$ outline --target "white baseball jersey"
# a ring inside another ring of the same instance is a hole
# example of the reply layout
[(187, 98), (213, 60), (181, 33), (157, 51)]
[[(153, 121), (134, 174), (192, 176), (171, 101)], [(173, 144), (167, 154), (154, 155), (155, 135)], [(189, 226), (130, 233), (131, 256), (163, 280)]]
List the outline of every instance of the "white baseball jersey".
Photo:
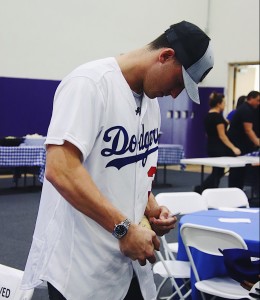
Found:
[[(156, 167), (160, 116), (159, 108), (157, 100), (143, 96), (141, 115), (136, 114), (136, 104), (131, 90), (114, 58), (107, 58), (82, 65), (76, 69), (63, 80), (55, 93), (53, 113), (48, 132), (46, 144), (63, 144), (65, 140), (75, 145), (82, 153), (84, 160), (83, 164), (100, 190), (106, 197), (110, 201), (132, 221), (138, 224), (143, 216)], [(155, 299), (155, 287), (150, 263), (143, 267), (126, 257), (120, 252), (118, 240), (94, 221), (71, 206), (45, 178), (43, 185), (42, 194), (36, 226), (23, 280), (23, 288), (31, 288), (40, 284), (43, 279), (55, 286), (68, 300), (117, 300), (124, 299), (130, 284), (134, 267), (139, 280), (144, 299), (149, 300)]]

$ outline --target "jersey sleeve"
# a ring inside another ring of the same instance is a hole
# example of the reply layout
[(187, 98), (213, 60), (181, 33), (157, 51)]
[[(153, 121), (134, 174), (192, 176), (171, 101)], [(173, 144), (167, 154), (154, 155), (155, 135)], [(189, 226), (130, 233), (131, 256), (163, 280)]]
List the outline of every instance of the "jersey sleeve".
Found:
[(104, 99), (98, 87), (98, 85), (91, 80), (85, 77), (74, 77), (62, 82), (55, 93), (52, 116), (45, 144), (53, 144), (62, 145), (65, 140), (73, 144), (82, 152), (83, 158), (85, 160), (90, 152), (96, 139), (96, 138), (102, 129), (102, 122), (104, 111)]

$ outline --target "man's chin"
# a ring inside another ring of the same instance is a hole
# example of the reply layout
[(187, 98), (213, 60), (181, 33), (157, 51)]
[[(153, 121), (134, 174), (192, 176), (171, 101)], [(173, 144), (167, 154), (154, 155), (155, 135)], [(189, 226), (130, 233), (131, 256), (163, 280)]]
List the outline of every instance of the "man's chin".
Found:
[(145, 94), (151, 99), (159, 98), (160, 96), (160, 98), (166, 96), (162, 93), (158, 93), (154, 94), (156, 93), (153, 93), (149, 94)]
[(147, 97), (151, 99), (154, 99), (158, 97), (157, 95), (151, 94), (146, 94)]

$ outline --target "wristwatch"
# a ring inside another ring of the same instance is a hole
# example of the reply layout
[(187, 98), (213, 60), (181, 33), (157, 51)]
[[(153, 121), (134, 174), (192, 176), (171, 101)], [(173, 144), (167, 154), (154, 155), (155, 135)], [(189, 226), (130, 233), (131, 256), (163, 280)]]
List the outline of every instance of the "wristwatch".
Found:
[(112, 235), (118, 239), (120, 239), (124, 236), (125, 236), (128, 231), (129, 227), (131, 223), (130, 220), (126, 219), (125, 220), (118, 224), (115, 224), (114, 231), (113, 229)]

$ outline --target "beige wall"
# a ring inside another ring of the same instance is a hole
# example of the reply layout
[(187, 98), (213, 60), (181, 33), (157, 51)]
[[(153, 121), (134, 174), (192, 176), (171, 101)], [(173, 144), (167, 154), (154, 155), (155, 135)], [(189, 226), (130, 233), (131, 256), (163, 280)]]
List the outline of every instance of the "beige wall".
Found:
[(214, 43), (215, 57), (215, 65), (212, 77), (212, 81), (217, 86), (223, 86), (227, 87), (228, 77), (228, 64), (238, 62), (259, 62), (259, 0), (210, 0), (210, 14), (209, 33), (212, 37)]
[(185, 19), (195, 23), (203, 29), (207, 30), (212, 39), (215, 53), (215, 67), (203, 83), (204, 86), (222, 86), (227, 87), (228, 79), (228, 64), (233, 62), (246, 61), (259, 61), (259, 0), (130, 0), (92, 0), (44, 0), (0, 0), (0, 76), (51, 79), (61, 79), (76, 66), (89, 60), (109, 56), (113, 56), (141, 46), (149, 42), (160, 34), (171, 24)]
[(70, 0), (0, 0), (0, 34), (1, 38), (0, 57), (0, 76), (58, 79), (63, 78), (65, 74), (80, 64), (93, 59), (116, 55), (144, 45), (152, 40), (174, 23), (186, 19), (196, 23), (204, 28), (206, 23), (207, 9), (207, 0), (183, 0), (179, 1), (165, 0), (160, 1), (156, 0)]

